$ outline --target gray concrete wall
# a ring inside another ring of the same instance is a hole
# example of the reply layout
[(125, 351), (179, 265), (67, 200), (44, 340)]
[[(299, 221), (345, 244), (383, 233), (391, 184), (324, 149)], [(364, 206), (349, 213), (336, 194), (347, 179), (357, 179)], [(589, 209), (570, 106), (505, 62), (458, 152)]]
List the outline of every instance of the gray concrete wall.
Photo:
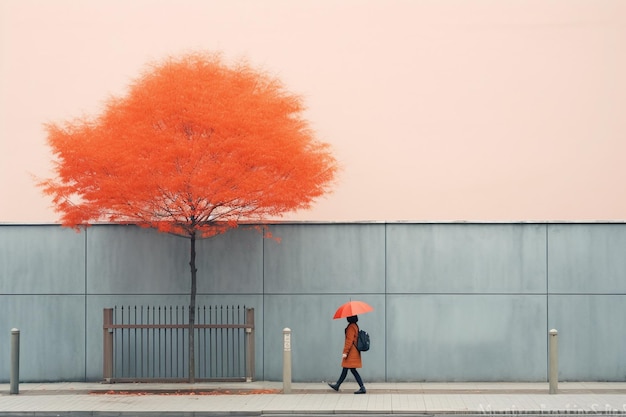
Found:
[[(331, 320), (337, 306), (353, 298), (369, 302), (376, 311), (361, 316), (359, 324), (372, 335), (372, 349), (364, 355), (363, 377), (369, 381), (545, 381), (547, 377), (547, 334), (550, 327), (560, 330), (560, 380), (624, 380), (626, 376), (626, 323), (622, 318), (626, 312), (626, 224), (515, 224), (335, 223), (327, 224), (276, 224), (269, 227), (280, 240), (264, 239), (257, 231), (243, 227), (198, 243), (198, 305), (244, 305), (256, 309), (256, 378), (279, 381), (282, 376), (282, 329), (292, 328), (293, 381), (335, 380), (339, 373), (345, 320)], [(102, 308), (125, 305), (189, 305), (189, 240), (131, 226), (97, 225), (82, 233), (52, 225), (0, 225), (0, 381), (9, 381), (10, 328), (20, 328), (22, 344), (20, 373), (23, 381), (99, 380), (102, 375)]]
[(403, 380), (543, 380), (546, 374), (545, 318), (547, 313), (545, 290), (546, 264), (545, 225), (475, 224), (393, 224), (387, 226), (387, 339), (390, 344), (388, 355), (388, 378)]
[(561, 349), (560, 366), (564, 378), (578, 380), (626, 380), (626, 355), (624, 349), (626, 345), (626, 263), (626, 225), (604, 224), (587, 224), (572, 226), (564, 225), (551, 225), (548, 229), (548, 247), (549, 259), (547, 281), (548, 293), (548, 327), (559, 329), (559, 344), (565, 346)]

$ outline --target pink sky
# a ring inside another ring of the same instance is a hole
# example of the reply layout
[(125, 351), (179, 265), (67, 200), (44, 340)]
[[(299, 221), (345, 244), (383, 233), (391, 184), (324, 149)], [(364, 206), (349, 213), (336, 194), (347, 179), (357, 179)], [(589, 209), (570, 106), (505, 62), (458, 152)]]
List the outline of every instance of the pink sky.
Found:
[(321, 141), (331, 143), (343, 168), (334, 193), (318, 201), (312, 209), (283, 217), (287, 220), (356, 221), (445, 221), (626, 220), (626, 0), (279, 0), (257, 1), (169, 0), (1, 0), (0, 5), (0, 223), (54, 223), (58, 217), (31, 177), (50, 177), (50, 156), (42, 124), (98, 113), (106, 97), (123, 94), (127, 85), (151, 61), (194, 50), (221, 51), (228, 59), (244, 58), (279, 77), (291, 91), (302, 94), (308, 107), (307, 116)]

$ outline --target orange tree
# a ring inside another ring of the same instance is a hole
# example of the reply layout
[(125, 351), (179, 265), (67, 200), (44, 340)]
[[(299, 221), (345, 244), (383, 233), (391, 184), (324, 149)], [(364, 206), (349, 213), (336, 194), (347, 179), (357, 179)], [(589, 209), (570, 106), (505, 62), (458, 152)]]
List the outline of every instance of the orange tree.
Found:
[(190, 240), (191, 293), (189, 311), (189, 381), (195, 381), (194, 350), (194, 335), (196, 295), (196, 239), (214, 236), (236, 226), (242, 221), (262, 223), (264, 218), (310, 207), (314, 199), (330, 191), (338, 166), (327, 144), (317, 141), (302, 113), (304, 109), (301, 98), (288, 92), (280, 81), (244, 62), (227, 65), (218, 54), (195, 53), (167, 59), (151, 66), (131, 84), (125, 97), (108, 99), (100, 116), (47, 125), (48, 142), (55, 157), (55, 176), (39, 183), (45, 193), (50, 195), (63, 225), (79, 229), (97, 221), (132, 224), (182, 236)]

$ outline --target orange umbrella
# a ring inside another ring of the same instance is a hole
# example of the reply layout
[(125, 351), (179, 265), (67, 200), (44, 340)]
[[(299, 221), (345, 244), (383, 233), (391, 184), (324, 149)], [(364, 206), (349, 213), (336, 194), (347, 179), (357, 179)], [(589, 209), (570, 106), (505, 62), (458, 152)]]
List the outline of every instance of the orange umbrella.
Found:
[(345, 318), (351, 316), (362, 314), (373, 311), (373, 307), (364, 302), (360, 301), (349, 301), (338, 308), (334, 315), (333, 319)]

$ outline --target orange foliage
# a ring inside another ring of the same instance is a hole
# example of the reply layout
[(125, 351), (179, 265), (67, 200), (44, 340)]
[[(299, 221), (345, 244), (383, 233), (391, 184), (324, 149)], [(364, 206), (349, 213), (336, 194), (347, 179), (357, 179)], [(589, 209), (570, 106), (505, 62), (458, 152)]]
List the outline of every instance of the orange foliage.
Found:
[(198, 234), (207, 237), (236, 226), (240, 221), (260, 221), (267, 216), (310, 207), (314, 199), (328, 192), (336, 174), (337, 166), (328, 145), (317, 141), (307, 122), (302, 118), (303, 104), (299, 97), (286, 91), (279, 81), (242, 63), (227, 67), (218, 55), (192, 54), (177, 58), (172, 58), (152, 67), (133, 83), (125, 97), (109, 100), (102, 114), (94, 120), (82, 119), (70, 123), (47, 125), (48, 141), (56, 158), (56, 177), (40, 183), (44, 192), (50, 195), (64, 225), (76, 227), (98, 221), (130, 223), (187, 236)]
[(118, 391), (119, 390), (97, 391), (90, 391), (89, 394), (94, 395), (114, 395), (137, 396), (159, 395), (166, 396), (206, 396), (229, 395), (251, 395), (274, 394), (279, 394), (281, 391), (277, 389), (241, 389), (231, 390), (218, 388), (218, 389), (201, 390), (203, 389), (183, 390), (170, 391), (164, 390), (154, 390), (150, 391), (140, 390)]

